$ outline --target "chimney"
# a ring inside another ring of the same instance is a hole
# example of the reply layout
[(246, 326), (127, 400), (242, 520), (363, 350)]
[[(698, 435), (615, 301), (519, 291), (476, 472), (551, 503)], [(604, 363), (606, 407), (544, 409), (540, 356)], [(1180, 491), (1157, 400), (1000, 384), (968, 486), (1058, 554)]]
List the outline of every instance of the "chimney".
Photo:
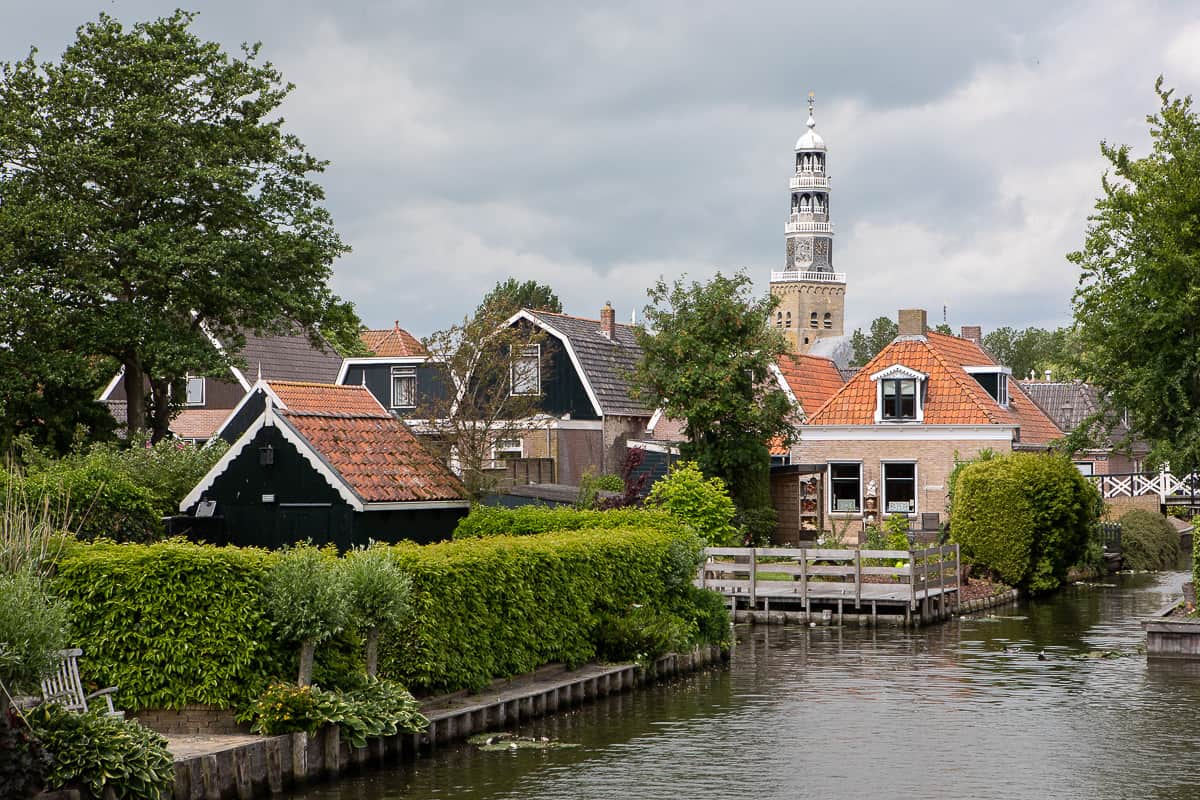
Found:
[(927, 315), (925, 309), (900, 309), (898, 316), (898, 335), (903, 336), (925, 336), (927, 327)]
[(974, 325), (976, 326), (961, 326), (961, 338), (968, 340), (978, 345), (981, 343), (982, 335), (982, 330), (981, 326)]
[(1051, 370), (1047, 369), (1044, 374), (1045, 374), (1045, 381), (1047, 382), (1051, 382), (1052, 373)]
[(600, 313), (600, 331), (602, 335), (611, 340), (615, 338), (616, 323), (615, 322), (615, 311), (610, 302), (606, 302)]

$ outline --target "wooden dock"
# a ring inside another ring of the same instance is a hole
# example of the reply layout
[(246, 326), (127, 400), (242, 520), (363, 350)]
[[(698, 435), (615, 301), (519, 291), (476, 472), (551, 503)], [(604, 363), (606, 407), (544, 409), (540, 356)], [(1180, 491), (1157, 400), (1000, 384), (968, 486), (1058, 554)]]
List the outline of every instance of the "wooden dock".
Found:
[(731, 600), (735, 612), (739, 605), (769, 612), (772, 604), (779, 608), (801, 608), (811, 617), (814, 607), (823, 610), (835, 608), (840, 621), (848, 605), (857, 613), (870, 612), (872, 621), (879, 612), (904, 615), (907, 625), (941, 619), (956, 611), (959, 604), (960, 570), (958, 545), (946, 545), (916, 550), (807, 549), (784, 548), (707, 548), (695, 585), (719, 592)]

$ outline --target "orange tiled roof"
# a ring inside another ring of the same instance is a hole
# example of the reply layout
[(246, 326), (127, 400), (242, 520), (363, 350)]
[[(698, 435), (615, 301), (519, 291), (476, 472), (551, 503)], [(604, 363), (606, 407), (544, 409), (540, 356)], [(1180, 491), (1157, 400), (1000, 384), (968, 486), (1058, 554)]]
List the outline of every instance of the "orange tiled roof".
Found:
[(286, 381), (269, 381), (268, 385), (289, 411), (300, 412), (343, 414), (359, 416), (390, 416), (366, 387), (359, 385), (339, 385)]
[(169, 426), (171, 433), (182, 439), (189, 439), (206, 440), (211, 438), (229, 414), (229, 409), (213, 409), (185, 408), (172, 419)]
[(459, 479), (421, 444), (402, 422), (389, 415), (363, 415), (298, 412), (289, 409), (279, 413), (295, 431), (301, 435), (342, 478), (364, 502), (390, 502), (460, 500), (465, 499), (465, 490)]
[(400, 329), (397, 320), (392, 329), (374, 330), (365, 330), (360, 332), (360, 337), (367, 348), (380, 357), (402, 357), (427, 356), (428, 352), (421, 342), (405, 330)]
[(924, 406), (924, 425), (1020, 425), (1020, 442), (1028, 444), (1045, 444), (1064, 435), (1045, 413), (1031, 401), (1014, 380), (1008, 381), (1010, 400), (1009, 409), (1002, 408), (963, 367), (995, 364), (994, 360), (972, 341), (930, 331), (924, 339), (912, 338), (897, 339), (887, 346), (853, 377), (824, 405), (809, 417), (809, 425), (873, 425), (876, 403), (876, 386), (869, 376), (896, 363), (928, 375)]
[(809, 355), (787, 354), (776, 360), (780, 371), (805, 414), (811, 414), (824, 405), (843, 385), (842, 377), (835, 363), (830, 359)]

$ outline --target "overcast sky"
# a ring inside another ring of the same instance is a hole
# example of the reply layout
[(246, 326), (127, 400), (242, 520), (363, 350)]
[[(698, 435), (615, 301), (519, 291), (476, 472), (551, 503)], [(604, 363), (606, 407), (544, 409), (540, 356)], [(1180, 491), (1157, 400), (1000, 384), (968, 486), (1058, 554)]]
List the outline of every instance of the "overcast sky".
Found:
[[(782, 269), (793, 144), (804, 128), (806, 92), (817, 93), (816, 125), (829, 147), (836, 268), (847, 273), (847, 331), (903, 307), (924, 307), (938, 323), (946, 306), (951, 326), (1054, 326), (1067, 323), (1077, 272), (1063, 255), (1079, 247), (1104, 167), (1098, 145), (1102, 138), (1146, 151), (1157, 74), (1182, 93), (1200, 92), (1200, 8), (1193, 2), (797, 2), (472, 3), (298, 0), (202, 0), (195, 31), (230, 48), (254, 40), (297, 88), (284, 108), (288, 128), (330, 166), (321, 178), (338, 230), (354, 251), (336, 263), (334, 286), (373, 328), (399, 323), (420, 336), (462, 319), (494, 283), (510, 276), (550, 283), (569, 312), (592, 317), (610, 299), (623, 319), (646, 304), (646, 288), (661, 276), (696, 278), (745, 267), (765, 293), (771, 269)], [(168, 13), (179, 3), (136, 0), (1, 2), (0, 61), (21, 58), (33, 44), (44, 58), (57, 58), (80, 24), (105, 11), (128, 23)]]

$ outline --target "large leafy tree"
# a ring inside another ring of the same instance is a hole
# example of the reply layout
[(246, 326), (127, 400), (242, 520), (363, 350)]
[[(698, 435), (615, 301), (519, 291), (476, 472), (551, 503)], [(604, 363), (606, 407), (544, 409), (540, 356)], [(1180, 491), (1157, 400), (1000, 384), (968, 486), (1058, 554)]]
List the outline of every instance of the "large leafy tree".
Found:
[(1155, 86), (1161, 104), (1158, 113), (1148, 117), (1153, 146), (1147, 156), (1133, 159), (1129, 146), (1102, 143), (1101, 150), (1113, 169), (1102, 178), (1102, 195), (1097, 201), (1082, 249), (1067, 256), (1082, 269), (1074, 300), (1075, 325), (1081, 339), (1080, 369), (1083, 378), (1099, 386), (1114, 409), (1128, 409), (1132, 427), (1156, 443), (1151, 458), (1168, 459), (1176, 470), (1200, 467), (1200, 124), (1189, 97), (1179, 98), (1163, 86), (1161, 76)]
[(562, 313), (562, 303), (549, 285), (530, 280), (520, 282), (511, 277), (499, 283), (485, 296), (476, 310), (476, 316), (507, 318), (524, 308)]
[(983, 337), (982, 344), (998, 362), (1010, 368), (1016, 378), (1025, 378), (1031, 374), (1035, 377), (1042, 377), (1048, 370), (1052, 377), (1065, 380), (1074, 376), (1071, 366), (1072, 337), (1068, 328), (1059, 328), (1052, 330), (1036, 327), (1017, 329), (1005, 326), (988, 332)]
[(769, 508), (769, 442), (776, 438), (791, 442), (794, 429), (793, 410), (785, 394), (771, 378), (770, 365), (788, 348), (780, 332), (766, 324), (777, 301), (772, 296), (753, 297), (751, 280), (743, 271), (729, 277), (719, 273), (707, 283), (677, 281), (670, 286), (661, 280), (647, 292), (652, 304), (646, 308), (646, 326), (637, 333), (644, 355), (633, 377), (636, 396), (651, 405), (663, 408), (668, 416), (686, 421), (684, 457), (697, 462), (706, 475), (722, 477), (742, 514)]
[[(270, 63), (259, 61), (259, 45), (245, 46), (239, 59), (188, 30), (194, 14), (179, 12), (126, 29), (107, 14), (83, 26), (58, 62), (37, 63), (34, 51), (22, 61), (0, 65), (0, 242), (0, 296), (20, 309), (41, 309), (60, 339), (68, 332), (78, 352), (112, 358), (123, 367), (131, 430), (149, 429), (160, 439), (183, 398), (182, 383), (187, 372), (219, 373), (235, 359), (246, 329), (271, 334), (299, 326), (315, 335), (329, 309), (340, 320), (346, 310), (327, 288), (333, 260), (345, 250), (322, 203), (323, 191), (310, 177), (326, 166), (285, 130), (276, 110), (292, 88)], [(21, 342), (35, 333), (21, 328), (8, 335)], [(227, 345), (222, 351), (211, 346), (210, 333)]]
[(887, 317), (881, 316), (873, 320), (870, 326), (868, 335), (860, 328), (855, 330), (850, 340), (853, 351), (852, 359), (855, 366), (863, 366), (868, 362), (894, 339), (898, 335), (899, 329), (896, 321)]

